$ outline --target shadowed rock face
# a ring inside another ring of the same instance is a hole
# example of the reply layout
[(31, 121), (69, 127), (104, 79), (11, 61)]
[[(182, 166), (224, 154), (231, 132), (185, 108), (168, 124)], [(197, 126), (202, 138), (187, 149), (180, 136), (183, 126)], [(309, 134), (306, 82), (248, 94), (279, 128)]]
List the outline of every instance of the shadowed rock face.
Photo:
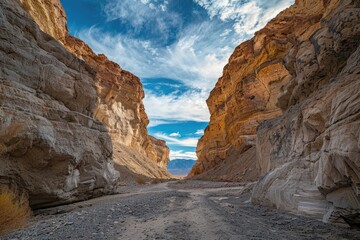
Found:
[[(54, 0), (32, 1), (5, 0), (0, 2), (0, 63), (0, 183), (15, 186), (25, 190), (29, 195), (32, 207), (42, 207), (80, 200), (102, 194), (112, 192), (115, 185), (119, 180), (119, 172), (124, 170), (152, 177), (165, 178), (170, 177), (166, 170), (169, 151), (164, 142), (151, 137), (147, 133), (146, 127), (148, 120), (141, 101), (144, 95), (139, 79), (130, 73), (123, 70), (116, 64), (110, 61), (103, 55), (97, 55), (83, 42), (68, 35), (66, 25), (66, 16), (59, 2)], [(29, 12), (33, 17), (39, 26), (31, 19)], [(133, 164), (126, 167), (126, 161)]]
[[(329, 221), (335, 221), (336, 215), (345, 218), (360, 209), (360, 130), (360, 47), (360, 3), (356, 1), (305, 1), (300, 1), (282, 13), (272, 21), (251, 40), (237, 47), (216, 86), (207, 100), (211, 114), (211, 120), (203, 138), (199, 142), (197, 150), (199, 161), (192, 170), (191, 176), (218, 179), (221, 173), (230, 180), (256, 180), (262, 175), (254, 190), (252, 198), (253, 202), (311, 215)], [(238, 168), (238, 175), (214, 171), (225, 167), (228, 160), (233, 158)], [(249, 154), (253, 156), (249, 162)]]

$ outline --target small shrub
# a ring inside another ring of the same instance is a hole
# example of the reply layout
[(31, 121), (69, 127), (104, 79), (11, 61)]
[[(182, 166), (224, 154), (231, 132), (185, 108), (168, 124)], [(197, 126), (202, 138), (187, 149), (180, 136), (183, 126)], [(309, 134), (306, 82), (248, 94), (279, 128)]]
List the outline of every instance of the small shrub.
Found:
[(11, 231), (25, 226), (26, 225), (31, 212), (29, 207), (28, 202), (24, 197), (17, 197), (11, 190), (5, 189), (0, 192), (0, 236)]
[(146, 181), (145, 179), (141, 177), (137, 177), (136, 179), (136, 183), (139, 184), (143, 185), (144, 183), (145, 185)]

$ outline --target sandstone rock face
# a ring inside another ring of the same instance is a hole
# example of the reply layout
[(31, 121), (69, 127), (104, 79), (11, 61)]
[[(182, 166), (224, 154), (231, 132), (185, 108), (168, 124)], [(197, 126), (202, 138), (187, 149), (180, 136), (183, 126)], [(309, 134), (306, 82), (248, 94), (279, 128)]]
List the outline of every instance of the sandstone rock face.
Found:
[(253, 202), (272, 205), (285, 209), (302, 212), (320, 217), (324, 215), (327, 222), (333, 211), (341, 211), (344, 218), (352, 212), (360, 212), (360, 97), (360, 3), (356, 1), (333, 1), (330, 10), (324, 16), (321, 22), (321, 28), (314, 33), (309, 39), (301, 42), (290, 50), (285, 59), (285, 63), (293, 78), (283, 87), (279, 96), (279, 106), (285, 110), (284, 114), (280, 117), (263, 123), (258, 127), (257, 139), (258, 163), (261, 173), (266, 175), (258, 182), (253, 194)]
[[(311, 1), (303, 0), (296, 3), (273, 20), (251, 40), (241, 45), (236, 49), (224, 71), (224, 76), (220, 79), (208, 100), (209, 108), (211, 112), (211, 121), (203, 139), (199, 142), (197, 151), (199, 160), (191, 175), (199, 174), (205, 178), (219, 178), (206, 173), (213, 171), (231, 158), (237, 158), (241, 178), (230, 176), (227, 178), (245, 181), (256, 173), (261, 176), (253, 192), (253, 202), (310, 215), (328, 221), (339, 221), (334, 216), (341, 216), (345, 220), (354, 212), (359, 212), (360, 204), (359, 178), (360, 170), (360, 73), (360, 3), (356, 1)], [(249, 166), (248, 151), (254, 151), (253, 165)], [(241, 161), (245, 166), (241, 168)]]
[[(66, 23), (66, 15), (59, 1), (60, 0), (21, 0), (24, 6), (38, 24), (42, 30), (46, 32), (62, 43), (69, 51), (90, 65), (96, 73), (95, 81), (98, 97), (95, 113), (95, 117), (106, 125), (110, 131), (113, 144), (121, 144), (136, 150), (152, 161), (145, 161), (143, 165), (155, 163), (161, 168), (154, 167), (158, 172), (155, 176), (150, 174), (149, 177), (169, 177), (168, 173), (164, 171), (169, 161), (169, 150), (164, 141), (149, 136), (146, 128), (149, 122), (142, 101), (144, 94), (140, 80), (132, 74), (124, 70), (117, 64), (107, 59), (106, 55), (100, 54), (98, 55), (93, 52), (89, 46), (82, 41), (68, 34)], [(118, 158), (114, 158), (115, 162), (123, 163)]]
[[(256, 171), (255, 161), (248, 162), (242, 161), (239, 157), (249, 149), (253, 150), (256, 144), (256, 128), (262, 121), (281, 115), (281, 109), (276, 106), (277, 98), (281, 87), (291, 79), (291, 75), (283, 63), (283, 58), (291, 47), (297, 42), (308, 38), (314, 31), (320, 27), (319, 21), (324, 11), (323, 1), (309, 1), (308, 5), (302, 6), (298, 4), (282, 12), (263, 29), (256, 33), (255, 37), (237, 47), (225, 67), (223, 75), (219, 80), (209, 96), (207, 102), (211, 115), (210, 123), (197, 147), (197, 155), (199, 160), (191, 172), (190, 176), (198, 175), (217, 166), (225, 160), (231, 158), (237, 161), (240, 168), (243, 162), (246, 169), (250, 167)], [(259, 172), (253, 172), (251, 179), (246, 179), (250, 174), (242, 174), (235, 176), (237, 180), (254, 180), (259, 176)], [(234, 179), (235, 175), (224, 172), (223, 177), (229, 180)], [(202, 174), (202, 178), (207, 178), (206, 174)], [(210, 174), (208, 178), (214, 178)]]
[[(115, 153), (113, 160), (118, 166), (125, 166), (135, 173), (140, 173), (148, 177), (163, 178), (170, 178), (166, 168), (169, 161), (169, 150), (164, 141), (149, 136), (147, 132), (147, 126), (149, 121), (144, 109), (142, 101), (144, 94), (140, 80), (132, 74), (122, 69), (115, 63), (108, 60), (106, 56), (101, 54), (97, 55), (82, 41), (71, 36), (67, 35), (62, 42), (68, 50), (78, 57), (86, 62), (96, 71), (95, 81), (98, 97), (94, 117), (104, 123), (110, 131), (111, 138), (115, 149), (119, 148), (124, 156)], [(141, 153), (125, 157), (126, 152), (131, 152), (135, 151)], [(139, 162), (135, 165), (131, 164), (132, 161)], [(142, 171), (148, 168), (152, 171)]]
[(93, 116), (96, 107), (97, 95), (94, 80), (95, 74), (91, 67), (68, 52), (63, 46), (50, 36), (42, 32), (23, 9), (18, 1), (6, 0), (1, 2), (0, 14), (1, 34), (0, 44), (1, 48), (0, 87), (1, 91), (0, 100), (0, 166), (1, 183), (13, 184), (26, 189), (33, 207), (55, 204), (65, 201), (72, 201), (92, 195), (111, 191), (119, 175), (115, 170), (111, 158), (112, 150), (111, 139), (104, 124), (96, 120)]
[[(168, 149), (164, 143), (147, 135), (146, 126), (148, 122), (142, 103), (143, 93), (139, 79), (125, 71), (102, 55), (95, 55), (88, 46), (67, 34), (65, 13), (58, 1), (31, 1), (5, 0), (0, 2), (0, 63), (0, 184), (12, 185), (24, 189), (29, 195), (30, 203), (34, 208), (60, 204), (84, 199), (102, 194), (113, 192), (115, 186), (119, 180), (119, 171), (138, 172), (147, 176), (165, 178), (170, 176), (165, 169), (168, 159)], [(134, 166), (126, 167), (119, 155), (129, 162), (135, 162)], [(32, 20), (30, 14), (34, 16), (39, 25)]]
[(40, 27), (42, 31), (47, 33), (56, 39), (60, 40), (64, 40), (68, 33), (67, 24), (67, 18), (64, 10), (62, 6), (58, 0), (36, 0), (38, 1), (30, 0), (19, 0), (23, 5), (25, 9), (32, 17)]

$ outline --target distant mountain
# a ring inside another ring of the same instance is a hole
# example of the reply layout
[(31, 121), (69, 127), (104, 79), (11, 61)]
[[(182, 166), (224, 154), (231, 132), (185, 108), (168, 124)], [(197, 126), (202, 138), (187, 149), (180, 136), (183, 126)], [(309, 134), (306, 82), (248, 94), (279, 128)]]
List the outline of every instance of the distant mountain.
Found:
[(173, 175), (178, 176), (186, 176), (190, 171), (193, 166), (196, 162), (195, 160), (176, 159), (170, 161), (167, 167), (168, 171)]

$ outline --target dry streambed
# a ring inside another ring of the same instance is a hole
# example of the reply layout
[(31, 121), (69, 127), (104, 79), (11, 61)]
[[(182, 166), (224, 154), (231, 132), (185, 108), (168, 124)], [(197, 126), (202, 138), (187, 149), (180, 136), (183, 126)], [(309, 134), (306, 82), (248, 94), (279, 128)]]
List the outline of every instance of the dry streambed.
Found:
[(271, 239), (360, 239), (360, 231), (347, 229), (325, 224), (321, 222), (260, 206), (254, 206), (249, 201), (250, 194), (247, 188), (238, 184), (190, 181), (158, 184), (128, 189), (129, 193), (104, 197), (65, 206), (38, 211), (29, 227), (4, 237), (6, 239), (126, 239)]

